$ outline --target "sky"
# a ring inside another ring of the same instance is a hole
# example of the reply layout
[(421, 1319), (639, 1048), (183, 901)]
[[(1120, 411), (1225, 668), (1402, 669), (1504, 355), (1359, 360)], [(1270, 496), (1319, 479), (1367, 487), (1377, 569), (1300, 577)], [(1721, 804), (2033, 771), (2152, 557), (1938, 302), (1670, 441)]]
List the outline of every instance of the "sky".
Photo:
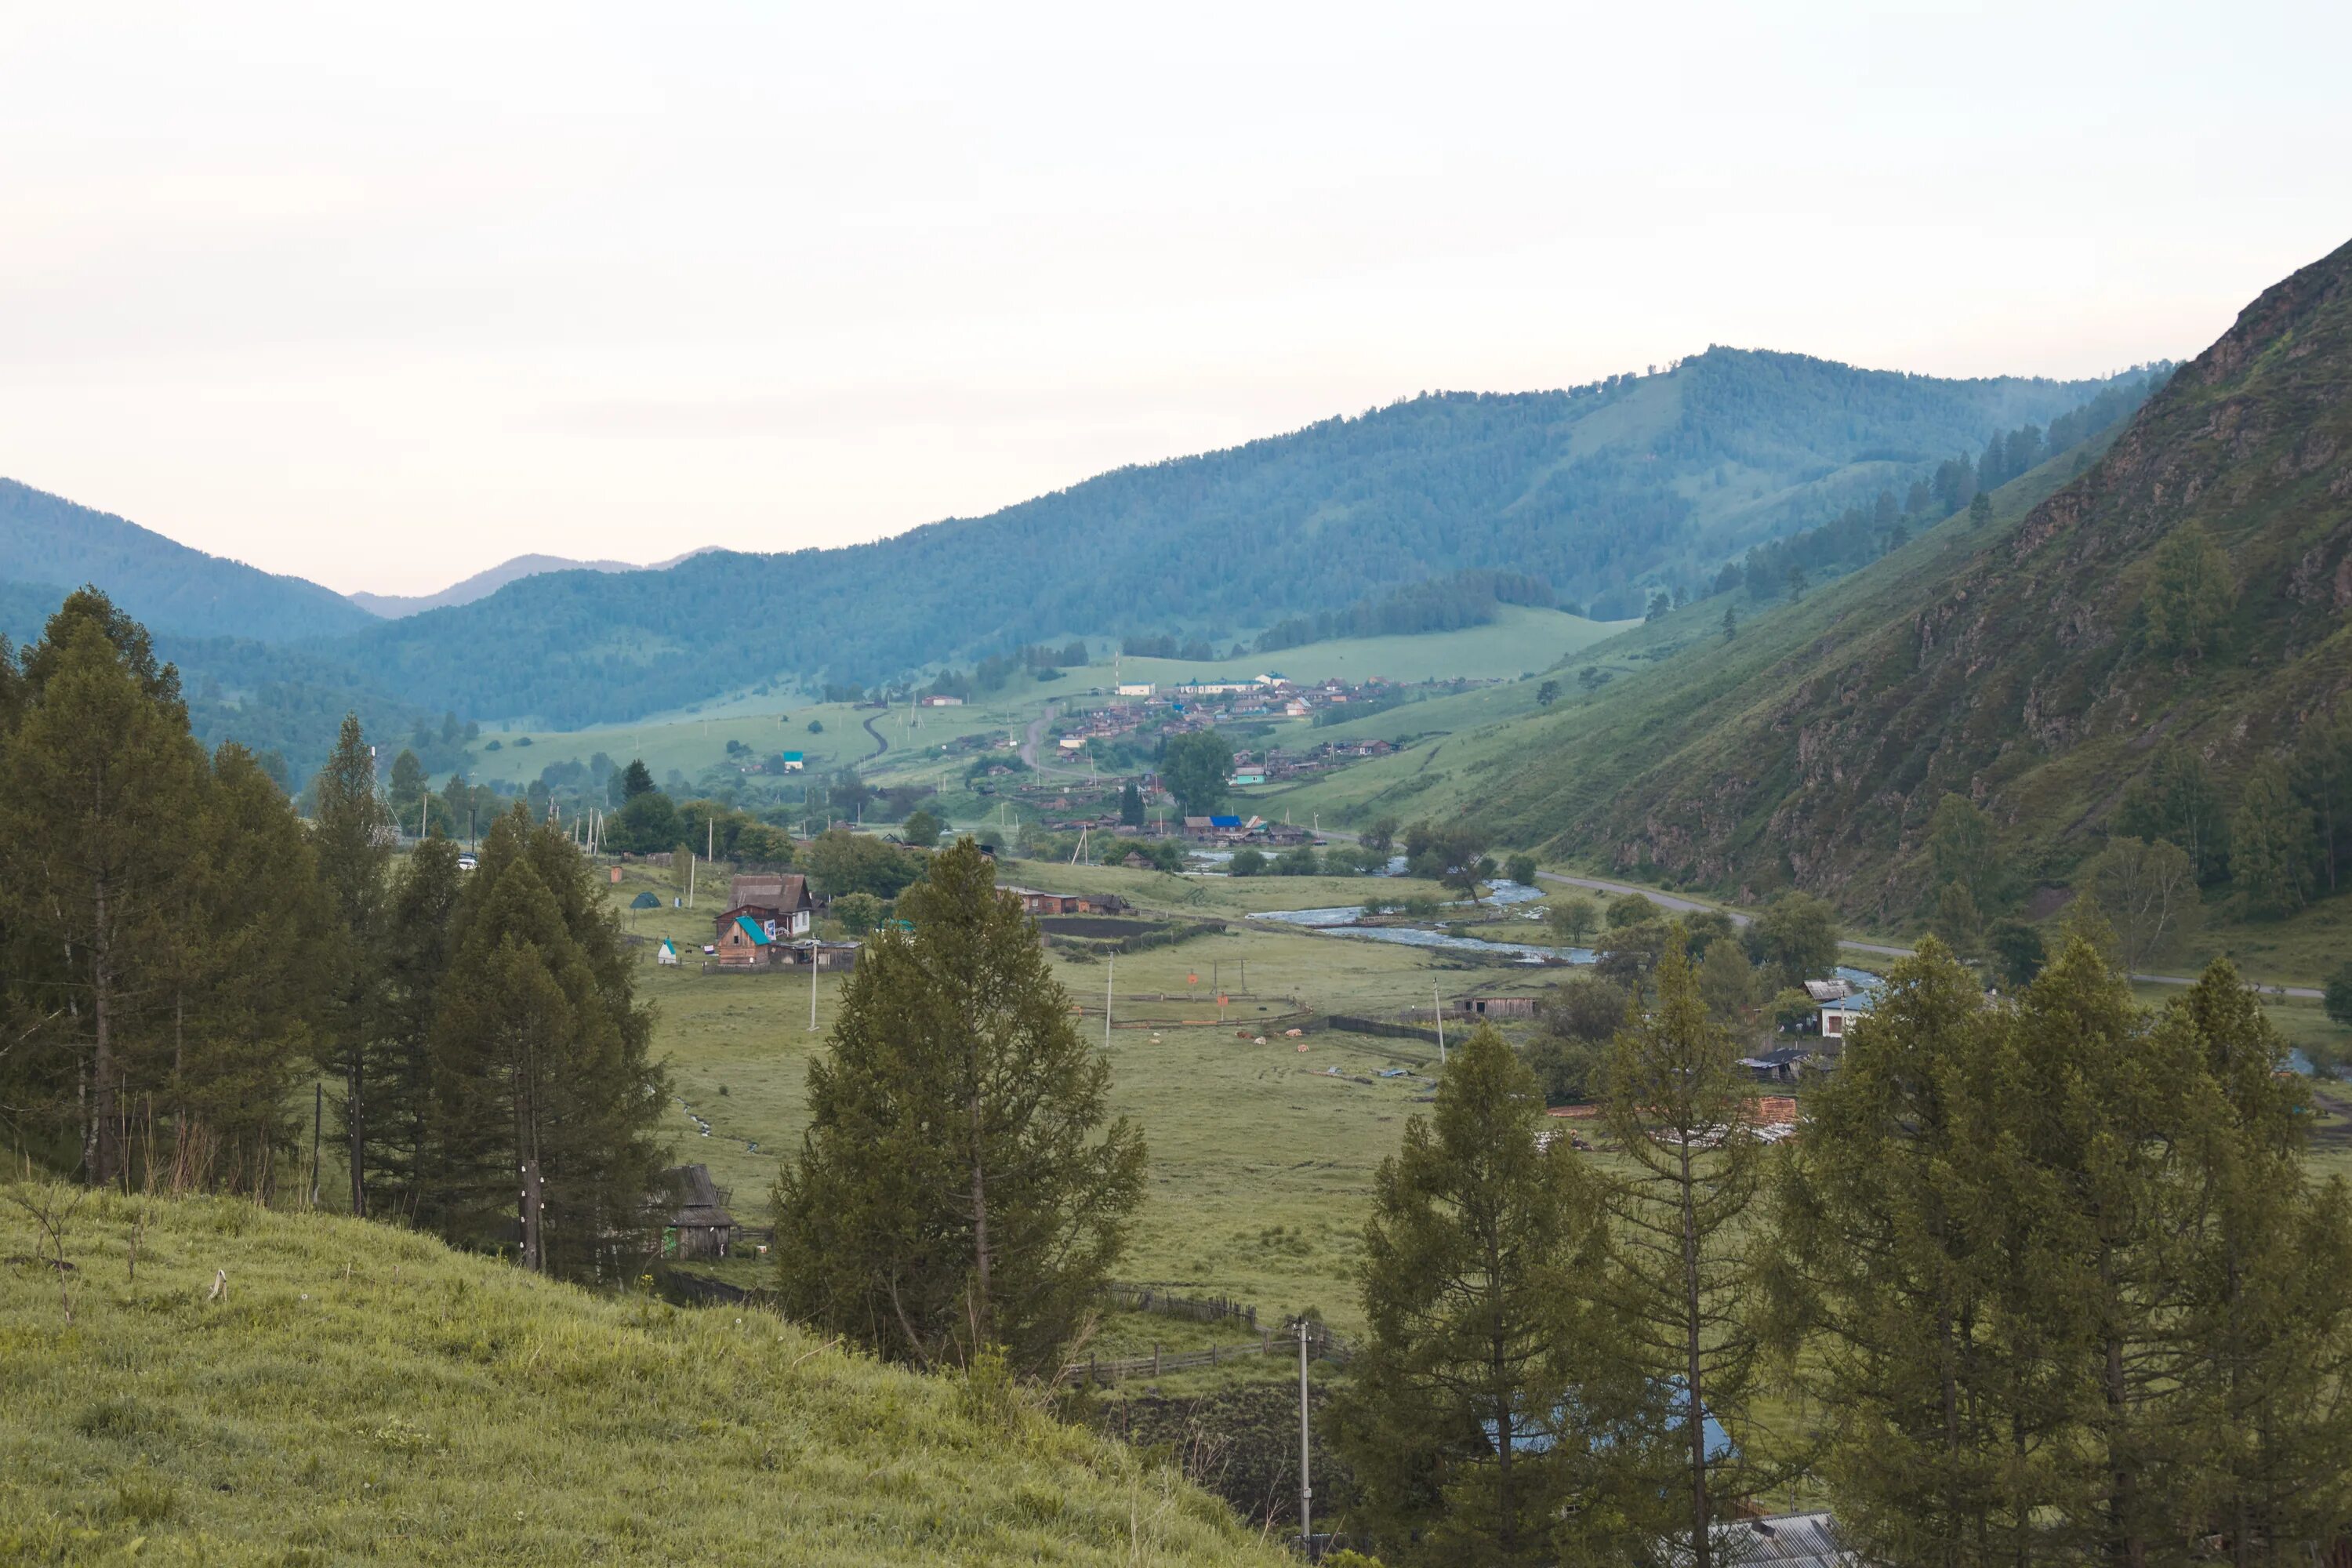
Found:
[(2341, 88), (2352, 10), (2342, 5), (886, 5), (711, 4), (136, 5), (0, 6), (0, 474), (130, 518), (189, 544), (348, 591), (424, 593), (522, 552), (654, 561), (709, 543), (764, 552), (848, 543), (1011, 503), (1114, 467), (1224, 446), (1432, 390), (1560, 387), (1731, 343), (1932, 374), (2084, 375), (2199, 351), (2263, 287), (2352, 237), (2352, 95)]

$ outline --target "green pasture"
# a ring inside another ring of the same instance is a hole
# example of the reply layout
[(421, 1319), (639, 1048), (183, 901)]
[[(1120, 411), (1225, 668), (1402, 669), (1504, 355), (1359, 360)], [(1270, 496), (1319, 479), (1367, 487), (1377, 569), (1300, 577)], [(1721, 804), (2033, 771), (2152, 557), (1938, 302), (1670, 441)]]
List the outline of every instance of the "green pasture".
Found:
[[(960, 1379), (889, 1369), (754, 1309), (675, 1310), (635, 1290), (614, 1294), (554, 1283), (389, 1226), (225, 1199), (145, 1199), (16, 1184), (0, 1196), (0, 1562), (63, 1564), (408, 1564), (1070, 1563), (1272, 1564), (1276, 1554), (1219, 1503), (1125, 1448), (1046, 1417), (1018, 1394), (969, 1393)], [(40, 1239), (26, 1205), (58, 1214), (78, 1201), (65, 1225), (67, 1274), (31, 1259)]]

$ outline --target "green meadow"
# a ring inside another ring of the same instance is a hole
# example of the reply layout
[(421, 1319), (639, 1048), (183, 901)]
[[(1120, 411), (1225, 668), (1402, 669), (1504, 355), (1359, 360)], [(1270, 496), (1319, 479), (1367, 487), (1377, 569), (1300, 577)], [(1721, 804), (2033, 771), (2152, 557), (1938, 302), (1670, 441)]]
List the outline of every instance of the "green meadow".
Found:
[(76, 1194), (24, 1183), (0, 1191), (0, 1561), (15, 1563), (565, 1565), (584, 1563), (1272, 1564), (1277, 1556), (1218, 1502), (1129, 1450), (1050, 1418), (1016, 1391), (886, 1367), (755, 1310), (677, 1310), (637, 1290), (606, 1294), (553, 1282), (390, 1226), (225, 1199), (165, 1201), (84, 1192), (66, 1226), (67, 1274), (31, 1258), (23, 1204), (59, 1209)]

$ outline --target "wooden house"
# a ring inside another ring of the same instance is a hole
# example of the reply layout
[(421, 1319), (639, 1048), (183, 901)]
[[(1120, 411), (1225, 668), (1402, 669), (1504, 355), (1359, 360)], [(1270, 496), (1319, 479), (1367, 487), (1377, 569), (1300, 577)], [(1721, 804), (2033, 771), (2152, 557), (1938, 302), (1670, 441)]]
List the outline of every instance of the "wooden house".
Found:
[(739, 915), (720, 929), (715, 946), (715, 958), (719, 964), (730, 967), (754, 967), (774, 963), (775, 940), (760, 921), (750, 915)]
[(737, 1223), (724, 1205), (731, 1194), (717, 1188), (706, 1165), (696, 1163), (664, 1171), (658, 1179), (666, 1213), (662, 1248), (663, 1256), (676, 1258), (726, 1258), (729, 1254)]
[(729, 921), (746, 914), (762, 922), (772, 938), (789, 940), (808, 935), (814, 919), (815, 902), (803, 875), (797, 873), (757, 873), (734, 876), (730, 880), (728, 910), (715, 922), (722, 933)]

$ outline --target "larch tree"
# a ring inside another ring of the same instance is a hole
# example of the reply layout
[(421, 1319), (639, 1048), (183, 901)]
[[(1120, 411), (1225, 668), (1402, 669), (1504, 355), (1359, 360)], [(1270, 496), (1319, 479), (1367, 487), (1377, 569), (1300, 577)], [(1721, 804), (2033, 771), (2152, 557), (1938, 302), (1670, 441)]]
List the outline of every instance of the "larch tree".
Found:
[(2005, 1256), (1999, 1246), (2007, 1188), (1997, 1146), (2002, 1121), (2000, 1080), (1987, 1070), (2006, 1018), (1985, 1008), (1977, 981), (1933, 939), (1893, 968), (1872, 1012), (1845, 1040), (1840, 1068), (1810, 1093), (1808, 1123), (1774, 1184), (1769, 1275), (1773, 1335), (1794, 1389), (1825, 1422), (1816, 1471), (1828, 1485), (1843, 1537), (1872, 1561), (1968, 1568), (2037, 1561), (2037, 1513), (2073, 1404), (2053, 1382), (2040, 1339), (2004, 1328), (2003, 1288), (2037, 1278), (2027, 1260)]
[(826, 1053), (808, 1069), (809, 1124), (798, 1159), (784, 1170), (775, 1193), (779, 1279), (788, 1308), (805, 1320), (859, 1339), (891, 1358), (931, 1364), (962, 1361), (994, 1346), (1022, 1373), (1050, 1374), (1126, 1243), (1131, 1214), (1141, 1197), (1145, 1151), (1139, 1130), (1108, 1111), (1109, 1058), (1083, 1038), (1019, 902), (995, 888), (993, 865), (968, 837), (931, 858), (927, 877), (906, 889), (897, 907), (912, 930), (891, 928), (869, 941), (845, 989)]
[(0, 759), (0, 889), (34, 1001), (30, 1051), (18, 1091), (34, 1122), (52, 1136), (70, 1129), (79, 1146), (69, 1161), (101, 1185), (126, 1178), (133, 1088), (152, 1087), (154, 944), (165, 935), (177, 881), (189, 871), (206, 779), (204, 754), (189, 737), (175, 670), (156, 664), (145, 633), (101, 595), (87, 588), (69, 596), (25, 658), (21, 715)]
[(330, 911), (328, 962), (331, 986), (331, 1009), (321, 1037), (321, 1068), (342, 1082), (336, 1117), (348, 1170), (350, 1212), (363, 1217), (368, 1212), (366, 1175), (370, 1166), (369, 1068), (381, 1026), (382, 949), (393, 822), (377, 791), (374, 758), (355, 713), (342, 719), (337, 744), (313, 784), (312, 843)]
[(441, 1219), (428, 1200), (438, 1189), (432, 1047), (446, 980), (455, 956), (454, 939), (465, 886), (455, 843), (435, 835), (409, 854), (388, 897), (380, 952), (383, 982), (372, 1077), (373, 1133), (369, 1146), (369, 1179), (377, 1209), (436, 1229)]
[(502, 1246), (520, 1220), (519, 1258), (526, 1268), (577, 1279), (607, 1277), (646, 1257), (657, 1224), (651, 1207), (663, 1152), (656, 1132), (667, 1105), (667, 1075), (648, 1058), (651, 1016), (635, 998), (632, 968), (617, 923), (589, 879), (590, 864), (556, 829), (530, 826), (519, 811), (495, 823), (457, 911), (432, 1043), (435, 1124), (434, 1203), (444, 1235), (461, 1245)]
[(1400, 1149), (1377, 1173), (1360, 1279), (1370, 1334), (1351, 1363), (1352, 1394), (1343, 1411), (1340, 1441), (1386, 1539), (1410, 1542), (1412, 1560), (1434, 1563), (1623, 1560), (1654, 1527), (1661, 1470), (1671, 1475), (1674, 1447), (1659, 1388), (1633, 1371), (1595, 1289), (1607, 1259), (1593, 1181), (1565, 1136), (1549, 1137), (1538, 1083), (1492, 1026), (1483, 1026), (1453, 1055), (1437, 1089), (1433, 1117), (1410, 1120)]
[(1630, 1364), (1673, 1395), (1682, 1463), (1675, 1481), (1675, 1521), (1661, 1537), (1696, 1568), (1711, 1568), (1721, 1560), (1717, 1531), (1756, 1487), (1752, 1471), (1739, 1449), (1709, 1441), (1711, 1425), (1735, 1438), (1746, 1417), (1758, 1362), (1759, 1332), (1747, 1300), (1753, 1275), (1743, 1232), (1757, 1193), (1765, 1148), (1746, 1128), (1747, 1076), (1731, 1034), (1710, 1017), (1679, 931), (1671, 934), (1655, 969), (1657, 1005), (1618, 1034), (1607, 1065), (1604, 1123), (1622, 1152), (1624, 1167), (1604, 1187), (1612, 1261), (1609, 1299), (1625, 1333)]
[(2308, 1098), (2298, 1079), (2282, 1070), (2287, 1052), (2257, 996), (2225, 961), (2217, 961), (2168, 1008), (2162, 1027), (2184, 1031), (2205, 1079), (2186, 1137), (2197, 1215), (2179, 1377), (2186, 1425), (2200, 1436), (2187, 1500), (2237, 1567), (2308, 1561), (2308, 1542), (2330, 1538), (2352, 1507), (2352, 1300), (2342, 1282), (2352, 1274), (2352, 1198), (2340, 1176), (2316, 1181), (2305, 1166)]

